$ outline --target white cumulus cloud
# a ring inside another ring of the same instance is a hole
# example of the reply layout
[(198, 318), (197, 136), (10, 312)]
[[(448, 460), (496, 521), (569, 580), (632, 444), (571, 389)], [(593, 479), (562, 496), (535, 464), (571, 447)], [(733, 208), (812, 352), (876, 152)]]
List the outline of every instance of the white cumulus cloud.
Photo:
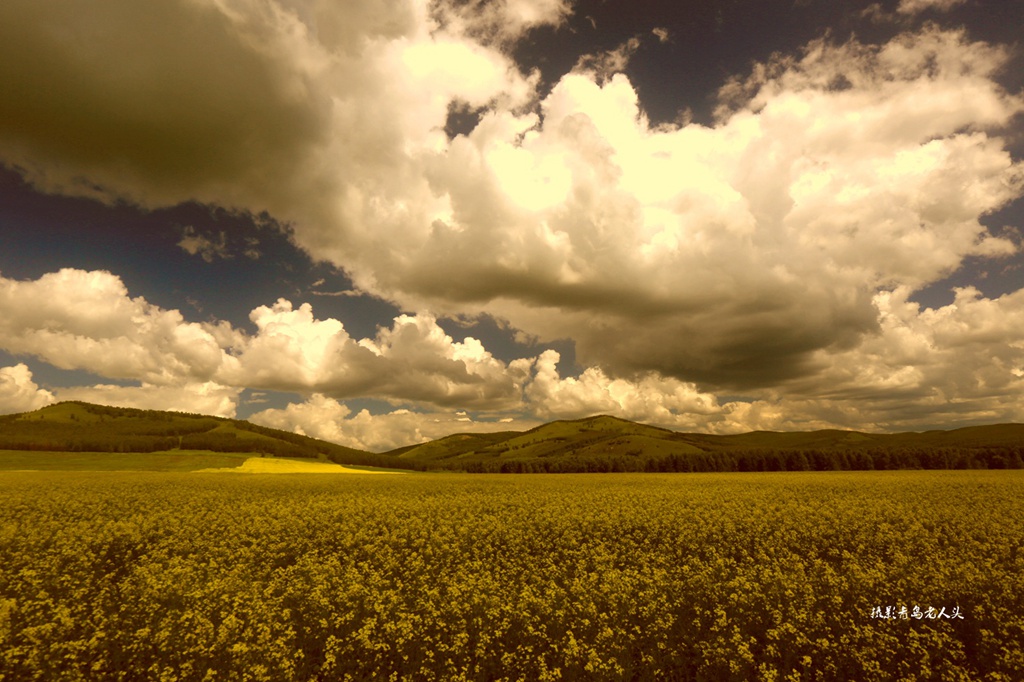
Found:
[(538, 420), (508, 418), (504, 421), (485, 421), (469, 419), (464, 412), (449, 412), (434, 411), (422, 412), (399, 409), (387, 413), (375, 415), (364, 409), (355, 414), (346, 404), (319, 394), (314, 394), (305, 402), (291, 404), (282, 409), (268, 409), (253, 415), (251, 421), (263, 425), (326, 440), (355, 448), (381, 452), (408, 445), (425, 442), (457, 433), (473, 433), (528, 429), (540, 424)]
[(929, 9), (941, 12), (945, 12), (950, 10), (957, 6), (965, 4), (966, 0), (900, 0), (899, 4), (897, 8), (897, 12), (907, 15), (915, 15)]
[(41, 388), (34, 382), (32, 373), (25, 364), (21, 363), (8, 367), (0, 367), (0, 414), (15, 413), (32, 411), (53, 403), (56, 399), (50, 391)]
[(143, 384), (136, 386), (125, 386), (102, 384), (55, 389), (59, 399), (81, 401), (105, 405), (153, 410), (163, 410), (203, 414), (232, 418), (236, 416), (236, 410), (241, 389), (220, 385), (215, 382), (187, 383), (179, 385), (161, 385)]
[(989, 234), (978, 219), (1021, 195), (1023, 174), (998, 133), (1022, 110), (1022, 99), (1002, 90), (993, 76), (1006, 60), (1006, 50), (967, 39), (963, 33), (930, 29), (901, 35), (883, 46), (816, 41), (799, 57), (781, 57), (722, 89), (720, 119), (712, 126), (649, 127), (634, 87), (622, 73), (601, 81), (585, 71), (564, 76), (540, 105), (540, 116), (495, 106), (469, 135), (456, 137), (448, 146), (408, 153), (402, 168), (422, 168), (430, 190), (389, 194), (345, 203), (363, 229), (299, 226), (295, 238), (315, 253), (334, 254), (325, 244), (348, 245), (344, 258), (360, 289), (397, 299), (406, 307), (448, 313), (489, 312), (542, 339), (574, 338), (581, 359), (616, 375), (650, 370), (708, 387), (750, 389), (813, 373), (815, 352), (846, 347), (878, 329), (874, 293), (897, 284), (918, 288), (952, 273), (968, 256), (997, 257), (1014, 253), (1017, 245)]
[(477, 339), (470, 338), (457, 343), (441, 329), (431, 315), (402, 315), (395, 319), (392, 327), (380, 329), (374, 338), (354, 339), (346, 332), (342, 323), (335, 319), (316, 320), (311, 304), (305, 303), (297, 308), (283, 298), (272, 306), (262, 306), (252, 311), (251, 318), (259, 331), (236, 347), (237, 366), (222, 376), (232, 384), (267, 389), (308, 393), (316, 392), (338, 397), (365, 396), (446, 406), (466, 406), (481, 409), (494, 409), (517, 404), (529, 364), (528, 360), (505, 363), (494, 358)]
[(119, 276), (105, 271), (87, 271), (65, 268), (33, 280), (21, 281), (0, 277), (0, 348), (16, 354), (29, 354), (62, 369), (81, 369), (109, 378), (138, 380), (158, 385), (211, 380), (223, 363), (231, 361), (221, 346), (224, 327), (186, 322), (180, 312), (165, 310), (148, 303), (141, 297), (131, 298)]

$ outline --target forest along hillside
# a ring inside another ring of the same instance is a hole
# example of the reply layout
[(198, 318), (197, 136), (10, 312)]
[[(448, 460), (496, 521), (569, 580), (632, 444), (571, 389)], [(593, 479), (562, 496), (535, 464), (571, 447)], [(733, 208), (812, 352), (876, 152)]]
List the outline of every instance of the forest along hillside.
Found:
[[(99, 454), (124, 453), (177, 455), (171, 468), (190, 468), (186, 462), (195, 461), (196, 467), (241, 465), (243, 459), (238, 457), (225, 461), (199, 457), (208, 454), (262, 456), (314, 459), (341, 464), (410, 469), (421, 468), (414, 462), (404, 462), (391, 456), (363, 451), (280, 430), (255, 425), (245, 421), (194, 414), (102, 406), (81, 402), (63, 402), (28, 413), (0, 416), (0, 468), (55, 468), (51, 457), (47, 458), (44, 453), (83, 453), (71, 468), (83, 468), (84, 453), (96, 454), (95, 460), (110, 464), (111, 458), (100, 458)], [(145, 457), (122, 458), (119, 467), (103, 466), (99, 468), (151, 468)]]
[(461, 470), (476, 473), (667, 471), (772, 471), (906, 469), (999, 469), (1024, 467), (1024, 424), (1007, 424), (963, 428), (958, 430), (875, 434), (838, 430), (803, 432), (755, 432), (726, 436), (677, 432), (602, 415), (584, 419), (552, 422), (525, 432), (506, 432), (486, 434), (455, 434), (432, 442), (396, 449), (387, 454), (431, 468)]
[(558, 473), (639, 471), (664, 472), (937, 469), (995, 469), (1024, 468), (1024, 424), (1005, 424), (936, 431), (881, 434), (839, 430), (804, 432), (755, 432), (732, 435), (682, 433), (604, 415), (575, 420), (555, 421), (524, 432), (463, 433), (382, 453), (367, 452), (243, 421), (202, 415), (99, 406), (80, 402), (63, 402), (33, 412), (0, 417), (0, 469), (70, 468), (75, 469), (193, 469), (241, 465), (243, 455), (314, 459), (338, 464), (412, 470), (463, 471), (473, 473)]

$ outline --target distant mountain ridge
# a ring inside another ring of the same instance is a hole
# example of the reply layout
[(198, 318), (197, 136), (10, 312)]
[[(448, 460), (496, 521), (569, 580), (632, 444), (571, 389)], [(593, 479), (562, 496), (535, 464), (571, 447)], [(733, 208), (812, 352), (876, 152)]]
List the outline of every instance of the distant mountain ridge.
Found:
[(743, 471), (929, 468), (1024, 468), (1024, 424), (1002, 424), (933, 431), (878, 434), (833, 429), (805, 432), (757, 432), (723, 435), (678, 432), (605, 415), (551, 422), (524, 432), (454, 433), (436, 440), (380, 453), (368, 452), (240, 420), (185, 413), (101, 406), (82, 402), (62, 402), (33, 412), (0, 416), (0, 450), (19, 451), (139, 453), (197, 451), (324, 459), (340, 464), (373, 466), (413, 470), (450, 470), (476, 472), (679, 471)]

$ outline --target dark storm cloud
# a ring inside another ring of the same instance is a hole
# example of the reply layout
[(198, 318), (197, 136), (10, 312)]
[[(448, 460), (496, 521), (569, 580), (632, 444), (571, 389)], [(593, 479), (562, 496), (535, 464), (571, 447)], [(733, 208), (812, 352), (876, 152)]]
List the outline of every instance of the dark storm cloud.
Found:
[(313, 64), (278, 59), (297, 29), (279, 17), (226, 12), (207, 3), (105, 1), (88, 4), (66, 1), (41, 3), (13, 0), (0, 6), (0, 75), (5, 92), (0, 101), (0, 136), (5, 162), (20, 168), (42, 190), (110, 198), (123, 197), (150, 207), (194, 200), (247, 203), (256, 190), (273, 194), (289, 184), (289, 177), (298, 173), (312, 146), (322, 143), (330, 100), (311, 87)]

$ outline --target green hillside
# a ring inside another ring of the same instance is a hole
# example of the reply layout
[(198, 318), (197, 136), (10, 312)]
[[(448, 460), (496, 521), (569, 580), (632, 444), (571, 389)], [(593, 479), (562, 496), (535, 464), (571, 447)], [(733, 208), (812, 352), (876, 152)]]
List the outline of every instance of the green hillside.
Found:
[(64, 402), (29, 413), (0, 416), (0, 470), (24, 469), (181, 470), (237, 466), (248, 456), (269, 456), (320, 459), (342, 464), (417, 470), (446, 470), (479, 472), (744, 471), (798, 471), (802, 470), (1019, 468), (1024, 466), (1024, 424), (1004, 424), (918, 433), (874, 434), (840, 430), (804, 432), (754, 432), (724, 436), (677, 432), (604, 415), (574, 420), (555, 421), (524, 432), (462, 433), (384, 453), (362, 451), (243, 421), (202, 415), (99, 406), (81, 402)]
[(602, 415), (578, 420), (555, 421), (527, 431), (484, 434), (456, 434), (428, 443), (403, 448), (387, 453), (406, 461), (418, 462), (429, 468), (464, 470), (474, 472), (676, 471), (744, 471), (951, 468), (1017, 468), (1024, 465), (1024, 424), (1005, 424), (919, 433), (874, 434), (831, 429), (808, 432), (755, 432), (723, 436), (706, 434), (682, 433)]
[(401, 459), (423, 463), (432, 468), (460, 469), (470, 471), (552, 471), (637, 470), (637, 466), (615, 466), (614, 461), (628, 459), (634, 462), (669, 456), (691, 456), (704, 454), (705, 450), (686, 441), (680, 433), (604, 415), (576, 420), (555, 421), (524, 432), (507, 432), (484, 434), (456, 434), (434, 441), (389, 452)]
[(832, 429), (807, 432), (774, 432), (760, 431), (724, 436), (685, 434), (687, 440), (709, 451), (755, 448), (809, 450), (820, 449), (833, 451), (869, 448), (982, 448), (1018, 446), (1024, 444), (1024, 424), (998, 424), (947, 430), (877, 434)]
[(494, 444), (518, 435), (518, 432), (499, 432), (487, 434), (455, 434), (423, 444), (404, 447), (387, 453), (405, 460), (430, 461), (449, 459), (467, 453), (483, 450)]
[(603, 415), (580, 420), (555, 421), (524, 432), (504, 432), (473, 434), (455, 434), (427, 443), (400, 448), (387, 453), (404, 460), (421, 462), (446, 468), (458, 468), (470, 462), (499, 460), (512, 461), (565, 456), (584, 457), (621, 453), (638, 449), (662, 452), (701, 452), (698, 448), (671, 440), (680, 434), (668, 430)]
[(810, 449), (843, 449), (853, 447), (876, 446), (884, 446), (892, 435), (862, 433), (854, 431), (832, 430), (820, 430), (807, 432), (780, 432), (756, 431), (747, 433), (722, 436), (689, 434), (689, 440), (710, 451), (744, 448), (795, 449), (805, 450)]
[(0, 469), (159, 469), (182, 470), (239, 465), (248, 456), (268, 456), (319, 459), (341, 464), (413, 469), (421, 467), (416, 462), (404, 462), (392, 456), (362, 451), (296, 434), (255, 425), (245, 421), (193, 414), (101, 406), (82, 402), (63, 402), (28, 413), (0, 416)]

